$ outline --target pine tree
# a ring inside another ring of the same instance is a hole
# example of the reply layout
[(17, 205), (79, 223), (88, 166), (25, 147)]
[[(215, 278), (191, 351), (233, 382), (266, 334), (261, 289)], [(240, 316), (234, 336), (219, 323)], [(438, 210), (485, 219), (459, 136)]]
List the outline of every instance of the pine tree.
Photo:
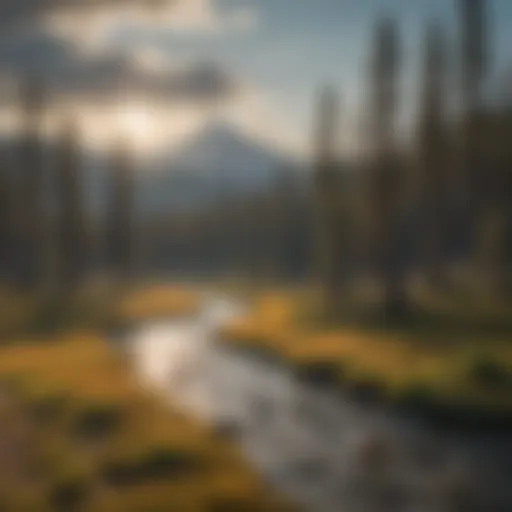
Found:
[(56, 197), (58, 205), (57, 218), (58, 228), (57, 232), (58, 248), (58, 278), (64, 292), (71, 292), (81, 282), (84, 277), (87, 259), (87, 246), (86, 225), (83, 195), (81, 150), (80, 141), (80, 135), (76, 125), (72, 119), (64, 128), (57, 153), (56, 171), (57, 191)]
[(23, 82), (20, 89), (21, 99), (21, 116), (22, 130), (20, 141), (18, 167), (19, 191), (17, 215), (19, 222), (19, 231), (17, 238), (18, 281), (22, 287), (33, 290), (40, 288), (45, 277), (46, 249), (45, 245), (46, 229), (46, 213), (44, 205), (43, 183), (44, 185), (43, 150), (41, 132), (44, 98), (43, 88), (41, 82), (32, 76)]
[(444, 95), (446, 54), (443, 32), (439, 24), (433, 22), (427, 29), (425, 45), (423, 88), (420, 109), (418, 133), (418, 145), (419, 191), (422, 213), (425, 217), (425, 228), (421, 234), (421, 245), (420, 252), (430, 283), (435, 286), (441, 284), (443, 258), (445, 254), (445, 221), (447, 214), (446, 204), (447, 182), (447, 142), (445, 122), (443, 118), (445, 107)]
[(291, 219), (293, 212), (295, 189), (295, 182), (292, 170), (286, 167), (282, 167), (275, 170), (275, 178), (269, 194), (268, 209), (263, 204), (263, 208), (268, 210), (265, 216), (267, 222), (265, 239), (268, 243), (267, 254), (267, 271), (271, 277), (277, 280), (290, 278), (294, 263), (292, 254), (293, 244), (293, 225)]
[(113, 151), (110, 166), (110, 185), (109, 212), (107, 220), (106, 258), (108, 267), (113, 276), (122, 282), (128, 281), (133, 274), (134, 268), (134, 170), (132, 156), (126, 144), (120, 142)]
[(0, 276), (3, 280), (7, 278), (9, 274), (10, 254), (10, 207), (11, 195), (8, 156), (4, 150), (0, 156), (0, 267)]
[(337, 132), (338, 116), (338, 97), (336, 91), (328, 87), (323, 90), (320, 96), (317, 125), (315, 182), (316, 240), (316, 255), (317, 273), (322, 294), (322, 307), (325, 313), (333, 313), (337, 308), (340, 291), (340, 266), (338, 246), (338, 227), (336, 215), (337, 200), (336, 193), (336, 165), (335, 144)]
[(371, 108), (373, 127), (373, 161), (369, 179), (369, 197), (372, 253), (375, 258), (379, 276), (383, 283), (385, 296), (385, 311), (392, 316), (401, 316), (407, 308), (407, 301), (402, 262), (401, 263), (398, 244), (398, 218), (402, 196), (400, 187), (403, 181), (396, 143), (396, 118), (398, 103), (398, 77), (401, 59), (400, 50), (400, 42), (397, 28), (393, 19), (383, 17), (377, 25), (375, 33), (372, 66), (372, 81)]
[(462, 185), (466, 198), (466, 221), (471, 239), (475, 234), (477, 225), (489, 200), (487, 196), (487, 184), (480, 142), (482, 136), (483, 96), (485, 81), (489, 64), (488, 63), (486, 4), (486, 0), (459, 0), (459, 4), (462, 28), (462, 46), (461, 50), (462, 70), (462, 82), (461, 86), (463, 114), (462, 143)]

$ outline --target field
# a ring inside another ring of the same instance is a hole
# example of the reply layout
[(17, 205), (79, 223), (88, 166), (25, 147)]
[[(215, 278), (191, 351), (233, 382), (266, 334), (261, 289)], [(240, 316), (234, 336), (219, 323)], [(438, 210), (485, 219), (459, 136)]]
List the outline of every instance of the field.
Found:
[[(212, 426), (195, 424), (161, 403), (144, 390), (131, 374), (128, 363), (122, 355), (111, 350), (106, 342), (103, 329), (78, 326), (40, 337), (30, 334), (24, 339), (19, 333), (15, 342), (7, 343), (0, 350), (0, 507), (6, 510), (80, 510), (109, 511), (185, 510), (196, 511), (235, 510), (288, 510), (249, 468), (236, 448), (228, 441), (217, 437)], [(123, 298), (111, 311), (117, 321), (130, 321), (162, 314), (180, 314), (194, 307), (193, 293), (157, 288), (133, 292)]]
[(255, 294), (252, 298), (252, 314), (247, 318), (224, 328), (224, 340), (228, 345), (265, 355), (295, 368), (302, 374), (317, 379), (328, 379), (346, 390), (363, 391), (396, 403), (435, 404), (454, 408), (508, 415), (512, 414), (512, 331), (510, 310), (493, 307), (485, 311), (477, 305), (457, 310), (446, 307), (434, 310), (430, 307), (407, 322), (395, 325), (387, 325), (375, 319), (363, 322), (348, 315), (335, 323), (315, 318), (312, 293), (301, 291), (268, 291)]

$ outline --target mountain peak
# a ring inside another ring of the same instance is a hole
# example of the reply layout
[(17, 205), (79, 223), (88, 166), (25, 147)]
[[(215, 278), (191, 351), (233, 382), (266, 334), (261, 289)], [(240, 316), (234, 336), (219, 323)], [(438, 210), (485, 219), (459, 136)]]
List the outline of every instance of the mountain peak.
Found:
[(171, 166), (175, 171), (198, 175), (214, 175), (218, 178), (224, 177), (233, 179), (237, 182), (237, 176), (244, 176), (248, 181), (267, 179), (274, 171), (285, 163), (287, 158), (272, 148), (244, 133), (234, 126), (226, 122), (213, 121), (207, 124), (200, 130), (193, 135), (171, 155)]
[(199, 130), (190, 136), (180, 148), (178, 148), (178, 153), (183, 152), (188, 147), (192, 147), (201, 149), (205, 146), (218, 147), (218, 148), (227, 149), (225, 146), (243, 145), (248, 146), (257, 146), (261, 145), (256, 140), (252, 140), (251, 137), (246, 135), (233, 125), (225, 121), (214, 120), (209, 122)]
[(242, 194), (253, 193), (273, 185), (278, 172), (284, 168), (293, 168), (294, 164), (292, 160), (275, 149), (245, 133), (229, 123), (215, 121), (207, 124), (191, 136), (177, 149), (162, 155), (157, 167), (161, 170), (148, 185), (147, 197), (152, 199), (147, 201), (154, 206), (161, 204), (189, 205), (201, 201)]

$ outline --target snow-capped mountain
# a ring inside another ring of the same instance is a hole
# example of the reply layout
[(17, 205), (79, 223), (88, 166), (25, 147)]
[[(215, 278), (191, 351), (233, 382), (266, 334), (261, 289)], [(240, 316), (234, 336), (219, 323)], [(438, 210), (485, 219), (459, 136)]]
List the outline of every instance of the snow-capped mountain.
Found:
[(154, 169), (148, 175), (144, 188), (145, 203), (149, 203), (152, 208), (179, 203), (183, 204), (200, 200), (222, 197), (227, 194), (236, 194), (255, 191), (271, 185), (279, 169), (295, 167), (293, 159), (226, 124), (209, 124), (191, 137), (175, 151), (159, 155), (153, 165)]

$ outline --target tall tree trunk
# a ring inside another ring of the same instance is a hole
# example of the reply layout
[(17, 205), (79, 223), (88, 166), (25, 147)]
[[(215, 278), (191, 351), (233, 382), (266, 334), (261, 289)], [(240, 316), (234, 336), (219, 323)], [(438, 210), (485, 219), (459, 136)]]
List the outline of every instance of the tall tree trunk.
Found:
[(46, 230), (46, 215), (43, 190), (44, 181), (43, 170), (43, 155), (41, 135), (41, 125), (43, 102), (43, 91), (40, 82), (32, 77), (26, 80), (21, 86), (22, 104), (22, 120), (23, 130), (19, 152), (18, 168), (19, 191), (17, 215), (19, 222), (19, 229), (17, 251), (19, 284), (24, 288), (33, 291), (39, 291), (46, 277), (45, 271), (47, 254), (45, 240), (47, 235)]
[(316, 252), (316, 268), (321, 290), (323, 311), (328, 314), (333, 314), (337, 310), (341, 289), (339, 242), (338, 222), (336, 216), (337, 199), (336, 194), (336, 171), (335, 142), (337, 130), (338, 99), (334, 89), (326, 88), (321, 95), (318, 115), (317, 148), (315, 175)]
[(83, 280), (87, 262), (87, 255), (86, 226), (83, 197), (81, 151), (78, 130), (72, 121), (66, 126), (61, 139), (57, 157), (57, 193), (58, 209), (57, 213), (58, 229), (57, 235), (58, 245), (58, 263), (57, 274), (61, 290), (65, 293), (72, 292)]

